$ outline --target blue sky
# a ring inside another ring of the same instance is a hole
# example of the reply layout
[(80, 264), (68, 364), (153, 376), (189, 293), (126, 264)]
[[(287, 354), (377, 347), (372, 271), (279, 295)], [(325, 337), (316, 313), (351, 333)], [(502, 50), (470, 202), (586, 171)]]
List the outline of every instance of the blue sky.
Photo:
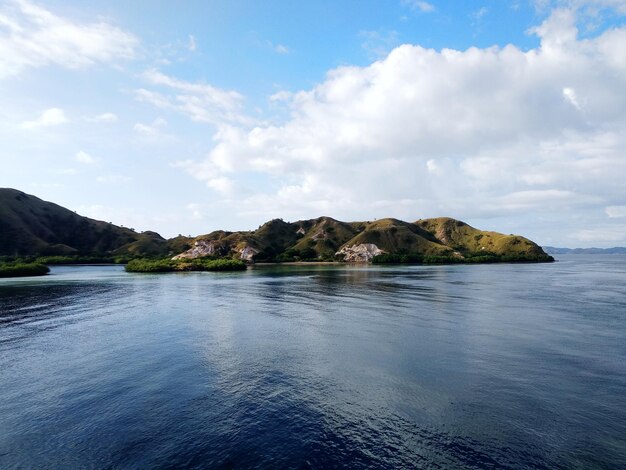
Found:
[(344, 220), (367, 220), (389, 216), (407, 220), (444, 215), (460, 218), (480, 228), (527, 235), (541, 244), (565, 246), (609, 246), (626, 244), (626, 130), (626, 0), (504, 1), (342, 1), (289, 2), (213, 1), (95, 2), (0, 0), (0, 139), (0, 186), (20, 189), (92, 217), (169, 236), (179, 233), (197, 235), (216, 229), (250, 229), (275, 216), (290, 220), (328, 215)]

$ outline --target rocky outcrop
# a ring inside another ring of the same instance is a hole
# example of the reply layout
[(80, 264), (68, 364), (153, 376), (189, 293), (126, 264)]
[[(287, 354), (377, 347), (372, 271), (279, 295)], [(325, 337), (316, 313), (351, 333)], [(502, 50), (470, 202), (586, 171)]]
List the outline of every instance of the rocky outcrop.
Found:
[(253, 260), (254, 255), (256, 255), (259, 251), (249, 246), (245, 246), (239, 250), (240, 255), (240, 259), (247, 262), (252, 262)]
[(258, 250), (248, 245), (242, 246), (238, 248), (229, 246), (218, 241), (197, 240), (192, 248), (180, 254), (173, 257), (172, 260), (189, 259), (211, 256), (218, 256), (220, 257), (232, 255), (236, 253), (239, 255), (239, 259), (248, 262), (252, 262), (254, 257), (258, 252)]
[(220, 254), (218, 249), (215, 243), (211, 241), (201, 240), (195, 242), (193, 247), (190, 249), (173, 257), (172, 260), (187, 259), (192, 259), (200, 257), (209, 256), (214, 256)]
[(364, 243), (356, 245), (348, 246), (343, 248), (336, 253), (336, 256), (343, 256), (343, 261), (350, 262), (369, 262), (375, 256), (385, 253), (385, 252), (377, 247), (377, 245), (370, 243)]

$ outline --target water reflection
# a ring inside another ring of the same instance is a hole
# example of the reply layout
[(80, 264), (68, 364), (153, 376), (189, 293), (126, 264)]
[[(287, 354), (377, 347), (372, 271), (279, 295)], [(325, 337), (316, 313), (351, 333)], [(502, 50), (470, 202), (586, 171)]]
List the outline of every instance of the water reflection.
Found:
[(337, 467), (530, 468), (614, 467), (626, 459), (626, 342), (623, 311), (626, 280), (621, 265), (588, 268), (584, 261), (549, 265), (394, 267), (265, 267), (234, 274), (127, 275), (116, 268), (86, 271), (87, 277), (80, 277), (81, 268), (66, 269), (39, 281), (0, 283), (0, 426), (0, 467), (262, 467), (327, 468)]

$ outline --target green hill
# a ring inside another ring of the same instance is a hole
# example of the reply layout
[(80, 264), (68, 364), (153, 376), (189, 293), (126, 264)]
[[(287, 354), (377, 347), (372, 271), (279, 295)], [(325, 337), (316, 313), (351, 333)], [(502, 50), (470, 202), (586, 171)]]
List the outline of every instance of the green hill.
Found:
[(232, 232), (219, 230), (193, 239), (181, 236), (168, 240), (153, 232), (137, 233), (133, 230), (81, 216), (65, 208), (13, 189), (0, 189), (0, 256), (15, 257), (67, 255), (74, 256), (170, 257), (182, 260), (201, 258), (229, 258), (260, 262), (313, 260), (362, 262), (374, 260), (439, 262), (548, 261), (552, 259), (535, 243), (521, 236), (478, 230), (460, 221), (448, 218), (423, 219), (412, 223), (390, 218), (364, 222), (343, 222), (327, 217), (291, 222), (275, 219), (263, 224), (257, 230)]
[(268, 222), (253, 231), (233, 232), (216, 231), (196, 238), (191, 249), (178, 255), (178, 259), (190, 259), (208, 256), (223, 256), (254, 261), (295, 261), (306, 260), (369, 261), (379, 255), (403, 255), (403, 258), (388, 257), (383, 259), (396, 259), (465, 262), (520, 261), (548, 261), (552, 260), (537, 244), (523, 237), (478, 230), (463, 222), (448, 218), (426, 219), (411, 223), (391, 218), (368, 222), (343, 222), (327, 217), (289, 223), (277, 218)]
[(0, 188), (0, 256), (7, 256), (11, 257), (24, 256), (74, 255), (78, 256), (93, 255), (164, 256), (171, 252), (178, 252), (189, 247), (178, 240), (170, 246), (169, 242), (154, 232), (137, 233), (130, 229), (81, 216), (56, 204), (48, 202), (14, 189)]
[(521, 236), (515, 235), (506, 235), (495, 232), (478, 230), (463, 222), (449, 218), (443, 217), (431, 219), (419, 220), (414, 224), (432, 234), (437, 241), (465, 255), (473, 254), (490, 253), (497, 255), (506, 255), (521, 254), (531, 256), (539, 256), (546, 255), (542, 248), (533, 242)]

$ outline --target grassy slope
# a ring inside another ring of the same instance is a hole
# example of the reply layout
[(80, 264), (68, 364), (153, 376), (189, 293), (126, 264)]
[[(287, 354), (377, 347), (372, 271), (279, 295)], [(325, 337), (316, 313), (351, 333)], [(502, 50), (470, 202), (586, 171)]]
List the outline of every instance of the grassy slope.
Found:
[(305, 258), (331, 259), (340, 248), (366, 243), (371, 243), (390, 254), (418, 254), (426, 256), (454, 256), (459, 258), (480, 254), (541, 256), (543, 252), (539, 246), (523, 237), (478, 230), (460, 221), (448, 218), (425, 219), (410, 223), (395, 219), (382, 219), (372, 222), (341, 222), (326, 216), (315, 219), (298, 221), (290, 223), (277, 219), (271, 221), (250, 232), (229, 232), (217, 231), (197, 238), (212, 241), (220, 247), (219, 255), (238, 257), (237, 250), (247, 245), (259, 251), (258, 260), (272, 260), (282, 253), (287, 254), (289, 259), (313, 251), (313, 255)]
[(0, 256), (57, 255), (87, 255), (98, 254), (160, 257), (181, 253), (190, 248), (197, 239), (213, 241), (218, 248), (217, 256), (238, 257), (240, 249), (249, 246), (260, 252), (259, 259), (272, 260), (282, 253), (289, 252), (295, 256), (307, 252), (315, 257), (330, 259), (341, 247), (372, 243), (391, 254), (452, 255), (455, 251), (465, 256), (480, 253), (493, 253), (497, 255), (520, 255), (539, 256), (544, 253), (539, 246), (524, 237), (481, 231), (459, 221), (448, 218), (425, 219), (410, 223), (394, 219), (383, 219), (372, 222), (343, 222), (327, 217), (289, 223), (279, 219), (271, 220), (253, 231), (230, 232), (218, 231), (192, 239), (180, 236), (167, 241), (154, 232), (137, 233), (129, 229), (84, 217), (57, 205), (12, 189), (0, 189)]
[(296, 226), (295, 231), (301, 228), (306, 232), (301, 236), (293, 247), (297, 251), (301, 252), (308, 249), (313, 249), (320, 257), (332, 258), (342, 245), (354, 237), (358, 232), (352, 225), (347, 223), (338, 221), (329, 217), (321, 217), (317, 219), (296, 222), (294, 225)]
[(442, 255), (451, 254), (451, 249), (438, 243), (431, 234), (412, 224), (395, 219), (388, 218), (379, 220), (368, 224), (363, 231), (345, 243), (345, 247), (363, 243), (372, 243), (377, 245), (381, 249), (389, 253), (419, 253), (427, 255)]
[(0, 188), (0, 255), (12, 256), (45, 255), (111, 254), (154, 255), (167, 254), (170, 250), (168, 242), (154, 232), (137, 233), (127, 228), (119, 227), (109, 223), (84, 217), (62, 207), (14, 189)]
[(543, 250), (535, 243), (523, 237), (514, 235), (507, 235), (495, 232), (483, 231), (474, 228), (463, 222), (448, 218), (436, 218), (430, 219), (418, 220), (415, 225), (429, 232), (441, 242), (464, 254), (471, 254), (489, 252), (499, 255), (512, 254), (537, 256), (543, 254)]

